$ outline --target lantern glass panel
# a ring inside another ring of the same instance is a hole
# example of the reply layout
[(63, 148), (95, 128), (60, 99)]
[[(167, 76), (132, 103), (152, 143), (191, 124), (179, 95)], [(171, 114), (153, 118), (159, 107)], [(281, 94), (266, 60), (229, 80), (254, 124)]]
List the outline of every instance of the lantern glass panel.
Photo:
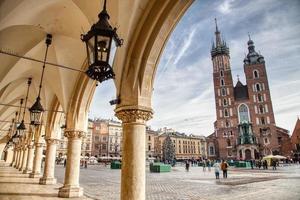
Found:
[(42, 120), (43, 112), (37, 111), (39, 112), (35, 111), (32, 111), (30, 114), (31, 120), (31, 124), (34, 125), (40, 125)]
[(110, 37), (100, 36), (98, 34), (97, 39), (97, 56), (98, 56), (97, 60), (100, 61), (108, 63), (109, 53), (110, 42), (111, 38)]
[(109, 64), (112, 68), (114, 60), (117, 48), (117, 46), (115, 40), (112, 40), (111, 44), (111, 48), (109, 58)]
[(87, 52), (88, 60), (89, 63), (88, 64), (90, 65), (95, 62), (94, 55), (95, 41), (95, 37), (91, 37), (88, 41), (86, 41)]

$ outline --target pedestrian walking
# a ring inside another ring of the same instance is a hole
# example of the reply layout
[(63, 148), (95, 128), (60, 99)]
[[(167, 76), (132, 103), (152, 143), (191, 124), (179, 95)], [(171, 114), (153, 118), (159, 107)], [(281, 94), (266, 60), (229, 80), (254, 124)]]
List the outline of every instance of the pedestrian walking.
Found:
[(210, 160), (208, 160), (207, 163), (208, 171), (211, 172), (211, 166), (212, 164)]
[(220, 164), (217, 162), (215, 163), (214, 163), (213, 167), (214, 167), (216, 179), (219, 179), (220, 168)]
[(188, 160), (186, 160), (185, 165), (186, 171), (189, 172), (189, 170), (190, 164)]
[(228, 164), (227, 165), (226, 161), (223, 160), (221, 164), (221, 169), (223, 172), (223, 178), (227, 178), (227, 174)]
[(207, 166), (206, 161), (207, 160), (203, 160), (203, 172), (207, 171), (206, 170), (206, 164)]
[(274, 170), (276, 170), (276, 166), (277, 164), (275, 159), (272, 159), (271, 162), (273, 171)]

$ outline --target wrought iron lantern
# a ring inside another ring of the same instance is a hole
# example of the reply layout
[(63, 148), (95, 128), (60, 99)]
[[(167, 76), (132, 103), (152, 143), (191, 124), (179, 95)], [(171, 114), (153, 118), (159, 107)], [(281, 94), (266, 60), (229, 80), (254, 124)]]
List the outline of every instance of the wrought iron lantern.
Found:
[(46, 51), (43, 63), (43, 68), (40, 82), (39, 89), (38, 97), (37, 97), (35, 102), (31, 108), (29, 109), (30, 113), (30, 120), (32, 125), (40, 125), (42, 121), (42, 117), (44, 112), (44, 109), (42, 105), (41, 104), (40, 99), (41, 101), (40, 96), (42, 85), (44, 73), (46, 60), (48, 51), (48, 48), (51, 44), (52, 40), (52, 36), (51, 34), (47, 34), (46, 41)]
[(110, 17), (106, 9), (106, 0), (104, 2), (103, 10), (99, 13), (98, 17), (99, 19), (97, 23), (92, 25), (90, 31), (86, 34), (81, 36), (81, 40), (86, 43), (86, 46), (88, 62), (89, 67), (86, 73), (90, 78), (99, 81), (100, 83), (104, 81), (115, 77), (112, 67), (112, 62), (113, 62), (117, 47), (121, 46), (123, 44), (123, 40), (119, 38), (116, 32), (117, 30), (116, 28), (112, 28), (108, 21)]
[(27, 103), (29, 91), (32, 79), (33, 78), (28, 78), (27, 87), (27, 91), (26, 95), (24, 108), (22, 121), (21, 122), (19, 126), (17, 128), (18, 133), (19, 131), (19, 136), (21, 136), (21, 137), (25, 134), (26, 128), (24, 121), (26, 112), (25, 113), (26, 109)]

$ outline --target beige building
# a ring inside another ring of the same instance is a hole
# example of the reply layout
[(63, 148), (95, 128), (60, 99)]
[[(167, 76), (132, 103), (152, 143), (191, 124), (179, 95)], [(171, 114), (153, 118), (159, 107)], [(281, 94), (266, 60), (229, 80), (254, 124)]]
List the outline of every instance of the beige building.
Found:
[(158, 131), (155, 131), (150, 128), (151, 127), (146, 127), (146, 141), (145, 139), (146, 145), (146, 158), (156, 157), (155, 156), (155, 140), (157, 139), (158, 135)]
[(108, 133), (109, 133), (108, 129), (108, 125), (107, 120), (101, 119), (95, 119), (93, 124), (92, 139), (92, 156), (103, 157), (105, 157), (109, 155), (108, 148), (108, 137), (109, 139)]
[(112, 120), (107, 120), (108, 130), (108, 156), (113, 157), (120, 157), (122, 154), (122, 126), (121, 122), (116, 121)]
[(155, 156), (159, 158), (162, 158), (163, 150), (163, 143), (167, 136), (169, 135), (171, 139), (173, 142), (175, 149), (176, 159), (203, 159), (207, 157), (206, 152), (207, 152), (206, 141), (204, 136), (188, 135), (182, 133), (166, 131), (167, 132), (163, 132), (158, 136), (156, 137), (155, 142)]

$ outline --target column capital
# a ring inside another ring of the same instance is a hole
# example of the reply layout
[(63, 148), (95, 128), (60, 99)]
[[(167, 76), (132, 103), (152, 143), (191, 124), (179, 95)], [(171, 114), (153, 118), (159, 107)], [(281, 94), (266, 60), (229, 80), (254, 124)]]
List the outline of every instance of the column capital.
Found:
[(27, 148), (28, 146), (28, 149), (33, 149), (34, 147), (34, 145), (32, 144), (28, 144)]
[(142, 122), (144, 123), (152, 118), (153, 114), (153, 113), (152, 109), (144, 108), (132, 108), (128, 107), (130, 108), (120, 108), (115, 110), (116, 114), (114, 115), (124, 123), (131, 123), (138, 122)]
[(47, 138), (45, 139), (48, 146), (50, 143), (50, 145), (53, 144), (58, 144), (58, 140), (54, 138)]
[(35, 143), (35, 146), (38, 147), (43, 147), (44, 145), (44, 143)]
[(84, 137), (85, 137), (86, 133), (84, 131), (71, 129), (66, 129), (64, 132), (64, 136), (68, 138), (69, 139), (78, 139)]

